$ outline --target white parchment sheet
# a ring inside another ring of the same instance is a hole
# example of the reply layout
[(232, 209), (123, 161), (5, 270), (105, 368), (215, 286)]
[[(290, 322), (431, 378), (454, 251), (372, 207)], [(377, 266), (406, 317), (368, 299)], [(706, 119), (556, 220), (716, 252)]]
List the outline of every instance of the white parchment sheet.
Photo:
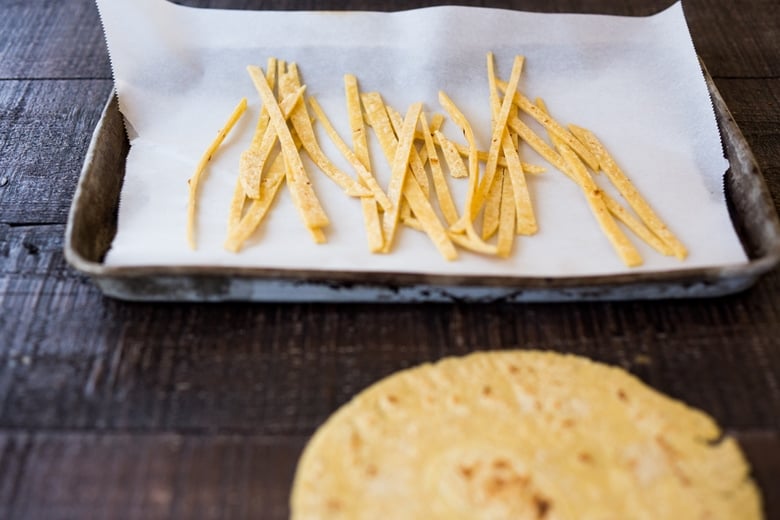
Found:
[[(325, 245), (313, 244), (285, 187), (261, 227), (238, 255), (224, 250), (228, 210), (238, 173), (238, 157), (250, 141), (262, 104), (245, 70), (248, 63), (264, 67), (269, 55), (297, 63), (309, 95), (315, 95), (342, 136), (349, 142), (342, 75), (356, 74), (362, 91), (379, 91), (386, 101), (403, 113), (412, 102), (423, 101), (426, 113), (442, 112), (436, 93), (443, 89), (468, 116), (483, 150), (491, 139), (485, 54), (494, 51), (499, 75), (507, 79), (514, 55), (527, 57), (520, 88), (529, 98), (543, 97), (556, 120), (586, 127), (595, 132), (655, 209), (687, 246), (691, 255), (683, 262), (659, 254), (632, 236), (646, 262), (634, 272), (739, 264), (747, 260), (728, 218), (721, 180), (726, 167), (713, 110), (680, 4), (648, 18), (537, 14), (481, 8), (437, 7), (394, 13), (342, 12), (255, 12), (194, 9), (159, 0), (97, 0), (107, 39), (121, 108), (132, 140), (119, 210), (118, 231), (105, 263), (112, 266), (171, 265), (253, 266), (274, 268), (385, 271), (475, 275), (564, 276), (628, 272), (605, 238), (578, 187), (527, 147), (522, 147), (523, 160), (548, 167), (544, 175), (527, 177), (540, 226), (537, 235), (518, 238), (509, 260), (461, 252), (456, 262), (443, 259), (425, 234), (402, 227), (391, 254), (378, 255), (368, 252), (359, 200), (348, 197), (328, 178), (308, 162), (310, 175), (331, 221)], [(185, 237), (187, 181), (200, 157), (240, 98), (248, 97), (250, 107), (209, 166), (201, 189), (197, 251), (189, 250)], [(315, 122), (327, 155), (353, 177), (354, 173)], [(386, 187), (389, 171), (376, 141), (370, 143), (379, 180)], [(465, 180), (449, 179), (461, 207), (466, 187)], [(447, 121), (444, 133), (465, 143), (454, 123)]]

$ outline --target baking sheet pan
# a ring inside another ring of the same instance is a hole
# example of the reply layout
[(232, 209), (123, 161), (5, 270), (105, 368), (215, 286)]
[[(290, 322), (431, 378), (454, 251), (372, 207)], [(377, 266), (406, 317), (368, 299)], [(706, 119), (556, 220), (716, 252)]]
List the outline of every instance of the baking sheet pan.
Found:
[(117, 210), (129, 145), (115, 94), (110, 96), (90, 144), (72, 204), (66, 230), (65, 257), (75, 269), (89, 276), (107, 296), (130, 300), (204, 301), (355, 301), (359, 302), (538, 301), (604, 300), (711, 297), (734, 293), (750, 287), (761, 275), (774, 268), (780, 259), (780, 224), (766, 185), (749, 148), (706, 70), (705, 77), (711, 95), (729, 166), (724, 176), (724, 188), (733, 225), (750, 260), (745, 264), (650, 273), (625, 273), (610, 275), (545, 278), (541, 277), (484, 277), (398, 273), (321, 271), (201, 266), (109, 267), (102, 262), (116, 231)]

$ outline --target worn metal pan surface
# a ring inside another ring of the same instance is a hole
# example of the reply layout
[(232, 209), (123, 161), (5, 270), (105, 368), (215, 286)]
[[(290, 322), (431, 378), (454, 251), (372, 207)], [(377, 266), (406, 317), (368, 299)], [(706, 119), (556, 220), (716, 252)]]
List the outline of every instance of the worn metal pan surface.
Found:
[(116, 232), (118, 204), (129, 146), (115, 93), (111, 95), (92, 138), (71, 207), (65, 236), (65, 257), (75, 269), (89, 276), (107, 296), (131, 300), (209, 301), (247, 300), (262, 301), (356, 301), (371, 302), (481, 301), (548, 301), (640, 299), (714, 297), (744, 290), (780, 262), (780, 224), (768, 190), (750, 149), (710, 77), (705, 73), (730, 167), (724, 175), (724, 187), (732, 221), (749, 259), (745, 265), (673, 270), (660, 273), (626, 273), (602, 276), (572, 277), (474, 277), (400, 273), (340, 272), (199, 266), (110, 267), (102, 262)]

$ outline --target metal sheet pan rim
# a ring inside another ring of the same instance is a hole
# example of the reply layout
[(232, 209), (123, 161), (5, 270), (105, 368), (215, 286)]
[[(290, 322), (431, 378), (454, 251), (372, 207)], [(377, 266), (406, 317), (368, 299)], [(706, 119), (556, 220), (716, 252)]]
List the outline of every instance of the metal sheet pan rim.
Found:
[[(780, 260), (780, 222), (773, 207), (761, 207), (769, 230), (761, 245), (762, 253), (743, 264), (666, 271), (568, 277), (542, 277), (474, 276), (362, 271), (290, 270), (238, 267), (197, 265), (185, 266), (153, 265), (138, 267), (114, 267), (86, 258), (80, 251), (74, 238), (87, 189), (87, 179), (95, 168), (95, 159), (102, 135), (113, 110), (118, 111), (115, 98), (116, 94), (112, 92), (92, 137), (68, 218), (65, 242), (65, 258), (75, 269), (93, 278), (106, 294), (113, 297), (136, 300), (233, 300), (237, 299), (266, 300), (261, 292), (241, 290), (231, 293), (229, 283), (213, 294), (198, 288), (198, 281), (239, 279), (244, 283), (258, 282), (258, 287), (268, 282), (288, 284), (290, 290), (299, 292), (284, 299), (291, 301), (307, 301), (306, 289), (321, 286), (339, 290), (333, 294), (333, 301), (375, 301), (383, 299), (368, 295), (354, 300), (337, 296), (356, 288), (372, 288), (380, 293), (389, 288), (393, 294), (398, 294), (398, 287), (420, 289), (421, 293), (404, 301), (436, 301), (440, 299), (424, 297), (426, 292), (437, 291), (447, 300), (446, 291), (476, 289), (495, 292), (493, 300), (507, 293), (520, 294), (516, 301), (553, 301), (577, 299), (613, 299), (718, 296), (746, 289), (762, 275), (776, 267)], [(723, 138), (737, 139), (741, 155), (746, 154), (752, 176), (749, 180), (759, 199), (772, 201), (765, 184), (743, 137), (708, 74), (704, 68)], [(157, 289), (134, 290), (139, 280), (167, 280)], [(486, 297), (470, 298), (466, 295), (465, 300), (486, 301)], [(182, 281), (180, 288), (176, 288), (176, 280)], [(732, 218), (741, 218), (740, 214), (732, 214)]]

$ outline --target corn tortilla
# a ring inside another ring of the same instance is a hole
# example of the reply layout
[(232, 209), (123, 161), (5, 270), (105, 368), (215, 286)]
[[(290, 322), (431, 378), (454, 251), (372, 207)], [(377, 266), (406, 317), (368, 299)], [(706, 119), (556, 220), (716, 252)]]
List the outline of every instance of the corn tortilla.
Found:
[(749, 476), (749, 468), (735, 440), (722, 434), (715, 422), (702, 412), (663, 395), (621, 369), (576, 356), (536, 351), (480, 352), (402, 371), (374, 384), (336, 412), (314, 435), (301, 457), (293, 485), (291, 508), (293, 519), (548, 519), (760, 519), (761, 496)]

